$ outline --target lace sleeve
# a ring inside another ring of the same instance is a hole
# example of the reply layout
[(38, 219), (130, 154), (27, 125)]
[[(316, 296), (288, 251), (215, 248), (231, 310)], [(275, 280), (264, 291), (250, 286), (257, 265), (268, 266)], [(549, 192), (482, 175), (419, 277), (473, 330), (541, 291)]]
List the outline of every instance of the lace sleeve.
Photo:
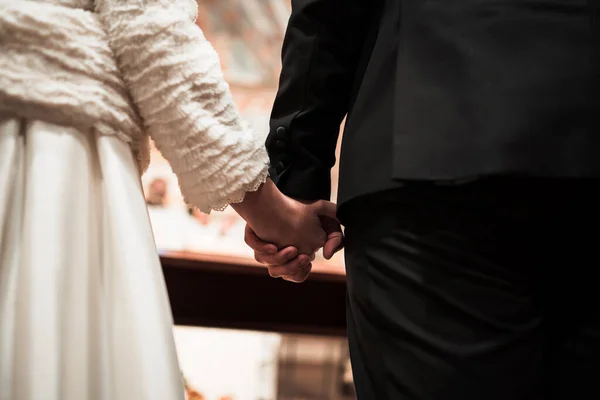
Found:
[(178, 177), (182, 193), (187, 202), (205, 212), (225, 209), (228, 204), (242, 201), (245, 193), (256, 189), (266, 180), (268, 173), (268, 156), (262, 140), (242, 120), (234, 104), (228, 85), (224, 79), (217, 53), (196, 24), (197, 5), (194, 0), (97, 0), (97, 10), (106, 28), (121, 71), (149, 134)]

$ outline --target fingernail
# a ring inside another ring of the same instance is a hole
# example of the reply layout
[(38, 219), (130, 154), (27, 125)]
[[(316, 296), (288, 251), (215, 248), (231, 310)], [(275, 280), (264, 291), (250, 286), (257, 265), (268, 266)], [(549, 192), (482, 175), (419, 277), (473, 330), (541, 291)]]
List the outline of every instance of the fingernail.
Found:
[(298, 250), (294, 248), (293, 249), (288, 252), (290, 253), (288, 253), (290, 257), (296, 257), (298, 254)]
[(276, 254), (278, 250), (275, 246), (269, 246), (267, 249), (267, 253), (270, 254)]

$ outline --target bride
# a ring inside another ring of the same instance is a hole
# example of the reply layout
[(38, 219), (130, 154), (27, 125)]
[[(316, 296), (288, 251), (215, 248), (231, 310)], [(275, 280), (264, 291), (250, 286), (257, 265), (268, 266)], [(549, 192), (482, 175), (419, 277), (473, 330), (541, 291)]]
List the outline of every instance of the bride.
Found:
[(185, 393), (174, 349), (170, 308), (139, 179), (149, 161), (149, 137), (154, 141), (177, 175), (186, 201), (204, 212), (223, 209), (230, 203), (259, 237), (282, 248), (292, 245), (307, 256), (296, 258), (300, 275), (310, 268), (310, 256), (328, 240), (318, 215), (334, 216), (335, 207), (326, 201), (305, 205), (283, 196), (268, 178), (268, 158), (262, 143), (237, 114), (215, 52), (195, 23), (196, 3), (192, 0), (0, 0), (0, 400), (161, 400), (182, 399)]

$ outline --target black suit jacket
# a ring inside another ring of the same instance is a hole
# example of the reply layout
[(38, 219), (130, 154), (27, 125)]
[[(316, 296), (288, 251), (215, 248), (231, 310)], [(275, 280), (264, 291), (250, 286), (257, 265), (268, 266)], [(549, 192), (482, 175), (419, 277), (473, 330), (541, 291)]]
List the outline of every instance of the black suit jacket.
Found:
[(597, 0), (292, 0), (292, 12), (283, 46), (280, 85), (272, 112), (267, 146), (272, 162), (271, 175), (283, 192), (294, 197), (308, 199), (330, 198), (330, 175), (340, 123), (347, 114), (341, 157), (338, 203), (363, 194), (398, 186), (399, 182), (413, 181), (454, 182), (483, 176), (516, 175), (551, 177), (600, 177), (600, 37), (595, 19), (598, 15)]

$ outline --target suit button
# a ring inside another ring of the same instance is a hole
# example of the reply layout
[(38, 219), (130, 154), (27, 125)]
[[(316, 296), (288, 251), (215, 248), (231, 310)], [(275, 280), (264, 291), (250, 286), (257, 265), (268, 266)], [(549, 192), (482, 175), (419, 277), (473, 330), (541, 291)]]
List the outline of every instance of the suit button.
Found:
[(285, 168), (284, 162), (280, 161), (276, 163), (274, 167), (277, 173), (279, 174), (283, 172)]
[(275, 149), (281, 151), (282, 151), (286, 149), (286, 145), (284, 141), (280, 140), (277, 140), (275, 143)]
[(283, 127), (278, 127), (276, 131), (276, 135), (277, 139), (282, 140), (284, 140), (286, 137), (286, 129)]

